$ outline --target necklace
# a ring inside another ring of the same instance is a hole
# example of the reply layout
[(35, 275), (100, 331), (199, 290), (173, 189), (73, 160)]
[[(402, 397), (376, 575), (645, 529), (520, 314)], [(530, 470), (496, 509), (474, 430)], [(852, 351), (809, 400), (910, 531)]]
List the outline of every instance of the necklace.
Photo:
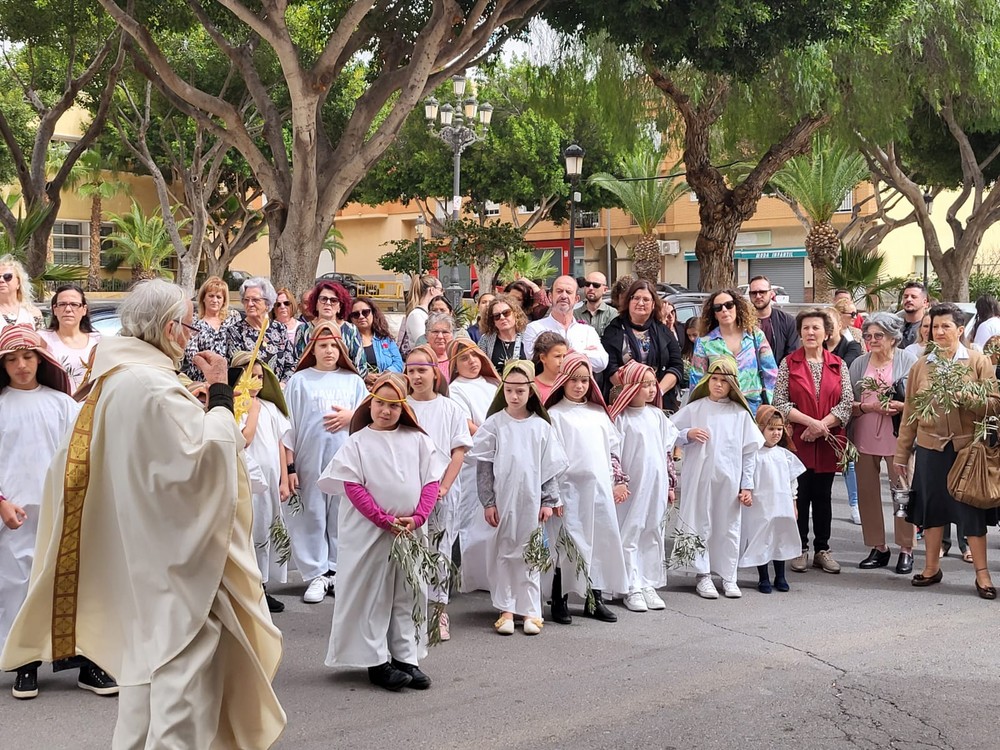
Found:
[(501, 339), (497, 338), (497, 342), (501, 345), (501, 358), (500, 362), (501, 368), (509, 360), (514, 359), (516, 340), (510, 342), (506, 342)]
[(19, 310), (11, 316), (6, 313), (2, 313), (3, 318), (8, 325), (14, 325), (17, 321), (19, 314)]

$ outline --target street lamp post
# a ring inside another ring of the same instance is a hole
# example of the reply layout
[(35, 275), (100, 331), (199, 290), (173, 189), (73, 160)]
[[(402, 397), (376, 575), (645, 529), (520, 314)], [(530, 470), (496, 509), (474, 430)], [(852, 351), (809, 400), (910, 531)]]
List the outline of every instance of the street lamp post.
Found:
[(578, 198), (576, 189), (579, 178), (582, 173), (583, 160), (585, 153), (583, 148), (574, 143), (567, 147), (564, 152), (566, 171), (571, 183), (570, 217), (569, 232), (569, 255), (570, 267), (572, 271), (573, 254), (575, 249), (576, 205)]
[[(452, 148), (453, 158), (452, 220), (458, 221), (461, 201), (460, 179), (462, 154), (465, 149), (482, 138), (491, 121), (493, 108), (488, 102), (479, 104), (473, 96), (465, 98), (466, 78), (462, 74), (452, 78), (455, 105), (445, 104), (441, 106), (433, 96), (424, 101), (425, 116), (433, 134)], [(452, 279), (446, 292), (456, 309), (461, 303), (462, 292), (458, 276), (457, 265), (452, 267)]]
[[(923, 282), (925, 290), (928, 288), (928, 277), (929, 255), (927, 243), (925, 239), (924, 246), (923, 275)], [(929, 189), (927, 189), (922, 196), (928, 216), (930, 216), (932, 212), (934, 196), (931, 193)]]

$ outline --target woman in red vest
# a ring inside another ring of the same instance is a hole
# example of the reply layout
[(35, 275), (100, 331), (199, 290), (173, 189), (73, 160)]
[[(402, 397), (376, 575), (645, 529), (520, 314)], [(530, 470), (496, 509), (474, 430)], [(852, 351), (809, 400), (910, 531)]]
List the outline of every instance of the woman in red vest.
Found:
[(796, 324), (803, 346), (789, 355), (780, 364), (774, 394), (774, 404), (791, 424), (798, 457), (807, 469), (798, 479), (797, 506), (799, 531), (802, 544), (802, 554), (790, 563), (793, 571), (804, 572), (808, 565), (808, 542), (810, 507), (812, 512), (814, 539), (813, 566), (829, 573), (840, 573), (840, 567), (829, 551), (832, 517), (831, 491), (834, 478), (838, 469), (838, 461), (832, 440), (844, 441), (844, 428), (851, 417), (853, 396), (848, 368), (838, 356), (826, 350), (824, 344), (833, 333), (833, 324), (826, 312), (821, 310), (804, 310), (796, 317)]

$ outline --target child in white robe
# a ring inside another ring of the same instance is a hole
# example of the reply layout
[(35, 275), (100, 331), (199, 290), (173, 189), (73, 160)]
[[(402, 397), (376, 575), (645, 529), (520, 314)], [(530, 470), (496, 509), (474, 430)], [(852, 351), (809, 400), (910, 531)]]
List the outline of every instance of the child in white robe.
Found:
[(718, 592), (711, 578), (713, 572), (721, 577), (724, 595), (728, 598), (740, 598), (742, 594), (737, 584), (741, 526), (741, 506), (752, 505), (757, 452), (764, 441), (748, 405), (739, 388), (736, 361), (729, 357), (720, 357), (709, 364), (705, 375), (692, 391), (687, 405), (673, 415), (672, 420), (680, 432), (679, 443), (685, 447), (681, 471), (681, 503), (678, 515), (678, 530), (699, 536), (706, 548), (695, 555), (692, 566), (697, 575), (696, 593), (704, 599), (718, 599)]
[(758, 407), (756, 422), (764, 437), (764, 445), (758, 452), (755, 473), (753, 503), (742, 508), (740, 567), (756, 566), (759, 577), (757, 588), (763, 594), (773, 593), (767, 564), (772, 562), (774, 570), (774, 589), (786, 593), (790, 588), (785, 576), (785, 561), (793, 559), (800, 554), (800, 539), (796, 522), (796, 508), (795, 501), (797, 477), (805, 471), (804, 464), (793, 454), (794, 446), (785, 419), (777, 409), (768, 405)]
[(404, 571), (389, 557), (398, 526), (414, 531), (424, 525), (438, 499), (440, 479), (449, 462), (419, 426), (406, 400), (407, 380), (397, 373), (384, 373), (374, 381), (371, 394), (357, 409), (351, 423), (351, 434), (319, 479), (320, 490), (330, 494), (344, 493), (348, 502), (340, 503), (341, 548), (339, 554), (339, 581), (326, 666), (367, 667), (371, 683), (395, 692), (405, 687), (429, 689), (431, 679), (419, 669), (419, 661), (426, 653), (426, 638), (419, 638), (412, 618), (415, 596), (424, 597), (424, 592), (413, 592), (406, 585)]
[(616, 593), (621, 596), (627, 609), (634, 612), (665, 609), (666, 605), (656, 590), (666, 585), (665, 542), (662, 527), (672, 489), (671, 470), (673, 448), (678, 432), (662, 410), (662, 397), (654, 370), (633, 359), (618, 371), (622, 387), (608, 413), (622, 437), (621, 469), (629, 478), (629, 496), (616, 507), (627, 573), (627, 586)]
[[(406, 357), (405, 372), (409, 387), (407, 402), (421, 426), (442, 453), (451, 458), (440, 482), (439, 499), (428, 521), (428, 532), (438, 551), (450, 561), (453, 548), (458, 536), (459, 510), (462, 488), (459, 474), (466, 454), (472, 443), (465, 411), (458, 404), (447, 397), (448, 387), (437, 364), (437, 356), (429, 346), (424, 345), (413, 348)], [(449, 591), (445, 588), (432, 588), (429, 594), (430, 602), (441, 611), (438, 620), (440, 641), (450, 640), (450, 621), (445, 609), (449, 600)]]
[[(276, 613), (284, 611), (284, 604), (266, 591), (268, 582), (286, 583), (287, 577), (287, 563), (280, 563), (271, 536), (272, 525), (286, 526), (281, 504), (289, 498), (287, 466), (289, 462), (283, 442), (289, 440), (291, 429), (287, 406), (277, 377), (266, 364), (256, 360), (253, 367), (252, 376), (261, 386), (250, 391), (251, 403), (248, 413), (241, 417), (240, 426), (247, 444), (244, 450), (246, 457), (256, 463), (262, 475), (264, 489), (254, 489), (252, 501), (254, 510), (252, 536), (269, 612)], [(250, 353), (240, 352), (234, 355), (229, 364), (244, 371), (250, 360)]]
[[(59, 445), (74, 427), (81, 406), (71, 398), (72, 383), (63, 367), (47, 350), (32, 326), (12, 324), (0, 333), (0, 499), (0, 651), (7, 638), (14, 620), (26, 597), (33, 561), (46, 473)], [(114, 680), (88, 659), (77, 657), (56, 668), (79, 667), (78, 686), (101, 695), (117, 695), (118, 688)], [(17, 668), (12, 693), (16, 699), (30, 699), (38, 696), (37, 673), (40, 662), (33, 662)]]
[[(549, 522), (549, 546), (557, 559), (552, 576), (552, 620), (569, 625), (572, 621), (568, 608), (568, 593), (586, 597), (588, 587), (592, 590), (593, 599), (585, 608), (585, 615), (606, 622), (616, 622), (618, 618), (603, 602), (603, 592), (623, 591), (629, 585), (615, 505), (626, 501), (628, 494), (628, 478), (620, 470), (621, 437), (608, 415), (606, 404), (593, 375), (591, 363), (585, 354), (571, 351), (563, 360), (561, 373), (555, 381), (544, 405), (569, 460), (568, 470), (561, 476), (559, 485), (562, 504)], [(565, 530), (583, 561), (588, 575), (583, 575), (559, 546), (560, 529)]]
[(514, 614), (524, 616), (523, 628), (526, 636), (541, 633), (542, 619), (539, 570), (531, 570), (524, 558), (525, 550), (534, 532), (551, 517), (553, 509), (559, 505), (559, 477), (566, 469), (568, 461), (533, 385), (535, 367), (525, 360), (511, 360), (505, 366), (502, 385), (497, 393), (486, 420), (476, 433), (468, 460), (476, 463), (479, 494), (485, 520), (494, 531), (490, 539), (487, 567), (492, 603), (502, 613), (493, 626), (500, 635), (511, 635), (514, 631)]
[[(470, 433), (472, 437), (485, 421), (501, 380), (489, 358), (477, 346), (467, 339), (457, 339), (449, 343), (448, 354), (454, 365), (450, 370), (449, 397), (461, 407), (466, 416)], [(460, 592), (489, 591), (487, 572), (488, 543), (494, 532), (484, 520), (482, 505), (479, 501), (476, 466), (467, 460), (460, 471), (461, 496), (458, 509), (459, 546), (461, 551)]]
[(290, 452), (288, 470), (290, 491), (299, 495), (301, 512), (288, 514), (287, 525), (291, 540), (292, 559), (307, 585), (302, 601), (309, 603), (320, 603), (327, 594), (333, 592), (337, 566), (338, 512), (341, 494), (323, 492), (317, 485), (320, 475), (347, 439), (350, 421), (356, 408), (369, 394), (340, 336), (340, 329), (331, 323), (321, 321), (316, 326), (295, 372), (289, 379), (285, 389), (285, 398), (291, 413), (291, 430), (285, 446)]

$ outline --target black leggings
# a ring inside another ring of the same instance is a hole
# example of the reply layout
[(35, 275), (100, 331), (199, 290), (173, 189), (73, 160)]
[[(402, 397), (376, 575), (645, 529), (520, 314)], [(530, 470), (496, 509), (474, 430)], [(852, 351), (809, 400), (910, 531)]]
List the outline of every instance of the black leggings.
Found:
[(814, 552), (829, 550), (832, 520), (832, 488), (835, 473), (819, 473), (808, 469), (798, 477), (797, 505), (798, 515), (797, 523), (803, 551), (808, 548), (810, 509), (811, 507), (814, 535)]

